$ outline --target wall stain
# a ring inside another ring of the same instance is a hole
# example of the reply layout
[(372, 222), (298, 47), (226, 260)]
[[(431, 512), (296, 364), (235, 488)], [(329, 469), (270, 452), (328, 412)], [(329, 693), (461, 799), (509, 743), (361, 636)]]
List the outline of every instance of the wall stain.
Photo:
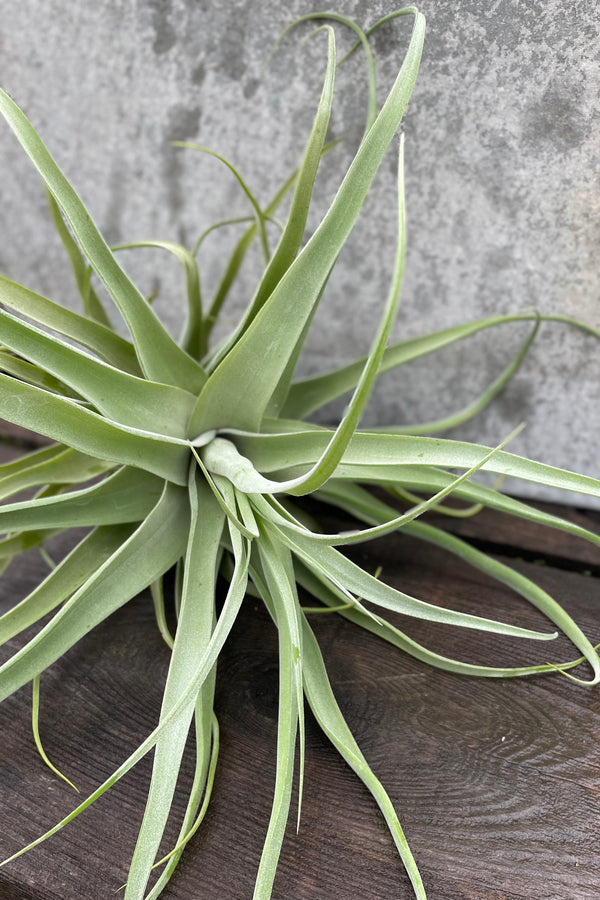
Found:
[(163, 167), (166, 186), (168, 204), (174, 214), (179, 213), (184, 203), (180, 180), (183, 170), (182, 156), (183, 150), (170, 146), (170, 142), (192, 140), (198, 135), (201, 118), (201, 106), (188, 107), (180, 104), (173, 107), (169, 112), (165, 132), (165, 143)]
[(231, 79), (237, 81), (241, 80), (247, 68), (245, 49), (245, 23), (243, 19), (244, 15), (249, 10), (236, 10), (231, 12), (220, 41), (220, 55), (219, 68)]
[(193, 69), (191, 73), (191, 80), (194, 85), (199, 86), (204, 82), (206, 75), (206, 68), (203, 62), (199, 62)]
[(152, 11), (152, 26), (155, 33), (155, 37), (153, 47), (154, 52), (159, 55), (164, 54), (174, 46), (177, 40), (177, 35), (172, 25), (169, 20), (172, 9), (172, 0), (147, 0), (148, 5)]
[(244, 83), (243, 90), (243, 94), (246, 99), (251, 99), (256, 93), (259, 87), (261, 82), (259, 78), (250, 78)]
[(577, 148), (584, 142), (589, 133), (590, 125), (581, 109), (580, 96), (582, 87), (575, 85), (560, 87), (553, 84), (547, 87), (540, 99), (529, 105), (526, 111), (523, 132), (523, 138), (538, 148), (546, 146), (564, 153)]

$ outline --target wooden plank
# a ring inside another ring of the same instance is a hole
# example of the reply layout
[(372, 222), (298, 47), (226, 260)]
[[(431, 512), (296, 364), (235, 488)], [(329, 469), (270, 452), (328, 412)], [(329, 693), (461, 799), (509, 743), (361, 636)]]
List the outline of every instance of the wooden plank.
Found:
[[(600, 703), (598, 693), (556, 676), (518, 681), (474, 680), (432, 670), (335, 616), (313, 617), (338, 700), (367, 758), (391, 794), (422, 871), (430, 900), (595, 900), (600, 896)], [(258, 602), (249, 597), (219, 664), (217, 707), (222, 733), (217, 782), (209, 814), (163, 897), (167, 900), (241, 900), (250, 896), (269, 814), (273, 786), (277, 704), (277, 655), (275, 630)], [(42, 677), (41, 730), (47, 753), (86, 794), (108, 775), (149, 732), (157, 720), (168, 655), (156, 631), (150, 601), (143, 595), (113, 616)], [(273, 894), (274, 900), (357, 900), (413, 897), (383, 822), (370, 797), (309, 718), (303, 819), (299, 835), (291, 821)], [(147, 759), (102, 801), (50, 841), (0, 871), (0, 897), (45, 900), (73, 897), (108, 897), (124, 881), (142, 811), (150, 764)], [(541, 617), (511, 593), (444, 553), (409, 539), (395, 537), (357, 549), (356, 555), (370, 571), (383, 564), (384, 578), (423, 599), (539, 627)], [(29, 730), (29, 695), (25, 689), (0, 706), (1, 854), (6, 855), (40, 834), (74, 806), (78, 799), (47, 770), (37, 756)], [(409, 633), (432, 646), (475, 661), (516, 663), (544, 660), (570, 659), (572, 651), (564, 640), (558, 646), (523, 643), (516, 653), (512, 642), (413, 622)], [(595, 640), (600, 640), (597, 611), (597, 578), (514, 560), (512, 564), (554, 592)], [(39, 556), (33, 553), (8, 570), (0, 584), (4, 605), (16, 601), (44, 572)], [(193, 759), (185, 763), (184, 783), (192, 777)], [(177, 836), (172, 828), (162, 848), (167, 851)], [(181, 816), (184, 802), (179, 793), (175, 806)]]

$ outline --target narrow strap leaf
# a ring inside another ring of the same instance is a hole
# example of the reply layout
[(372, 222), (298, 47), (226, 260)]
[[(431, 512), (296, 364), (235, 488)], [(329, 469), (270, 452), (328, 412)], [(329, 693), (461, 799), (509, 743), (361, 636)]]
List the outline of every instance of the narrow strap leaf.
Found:
[(0, 617), (0, 644), (3, 644), (38, 621), (70, 597), (118, 548), (130, 535), (133, 529), (132, 525), (98, 526), (78, 544), (49, 574), (31, 593)]
[[(214, 609), (214, 595), (217, 571), (216, 561), (225, 517), (205, 482), (196, 478), (197, 466), (190, 467), (189, 493), (191, 512), (190, 530), (187, 545), (181, 608), (162, 704), (161, 718), (168, 713), (188, 686), (212, 636)], [(150, 789), (131, 864), (125, 894), (126, 899), (143, 897), (169, 814), (190, 725), (197, 698), (192, 693), (188, 698), (185, 711), (164, 730), (156, 744)]]
[[(405, 533), (434, 544), (450, 552), (514, 590), (530, 602), (554, 623), (576, 646), (590, 665), (594, 673), (593, 681), (575, 680), (583, 684), (595, 684), (600, 676), (600, 660), (596, 651), (577, 625), (561, 606), (535, 583), (506, 565), (471, 546), (459, 538), (423, 522), (412, 522), (404, 528)], [(385, 521), (394, 512), (392, 508), (356, 485), (341, 486), (336, 504), (362, 520), (374, 523)], [(514, 676), (555, 671), (556, 667), (551, 665), (505, 669), (481, 667), (477, 670), (464, 668), (466, 664), (459, 663), (462, 669), (456, 668), (456, 662), (440, 657), (432, 661), (430, 652), (411, 641), (404, 649), (415, 656), (449, 671), (462, 671), (466, 674), (501, 676)], [(374, 630), (365, 620), (364, 627)]]
[[(376, 81), (373, 55), (365, 33), (352, 19), (333, 12), (316, 12), (298, 17), (282, 31), (270, 52), (269, 59), (274, 53), (276, 48), (290, 30), (305, 22), (320, 20), (326, 20), (342, 24), (355, 32), (358, 36), (357, 46), (362, 46), (364, 51), (367, 65), (368, 89), (367, 120), (365, 130), (365, 135), (377, 117)], [(340, 66), (350, 54), (349, 53), (338, 62)]]
[[(549, 664), (515, 667), (503, 667), (481, 666), (447, 657), (430, 650), (411, 638), (380, 616), (368, 616), (365, 610), (357, 606), (341, 603), (342, 597), (338, 595), (334, 586), (323, 581), (301, 563), (297, 561), (295, 568), (298, 583), (322, 603), (325, 611), (336, 611), (354, 624), (368, 631), (422, 662), (445, 671), (468, 676), (496, 678), (520, 677), (536, 674), (550, 674), (555, 672), (555, 668)], [(566, 664), (569, 668), (579, 664), (582, 659)]]
[(431, 433), (445, 431), (458, 426), (470, 420), (484, 410), (504, 388), (518, 371), (536, 336), (539, 328), (540, 319), (538, 318), (529, 334), (515, 356), (495, 380), (473, 401), (457, 412), (440, 419), (418, 424), (391, 428), (379, 428), (372, 429), (379, 433), (396, 433), (426, 435)]
[[(185, 847), (197, 831), (206, 816), (211, 798), (219, 752), (219, 729), (217, 717), (212, 713), (211, 732), (208, 736), (209, 744), (212, 735), (208, 771), (205, 771), (205, 763), (207, 754), (205, 733), (197, 727), (196, 739), (197, 757), (195, 774), (188, 804), (176, 846), (164, 857), (154, 864), (154, 868), (167, 863), (167, 866), (147, 896), (145, 900), (156, 900), (170, 879)], [(202, 703), (202, 690), (201, 697), (197, 704), (196, 723), (200, 717), (200, 707)]]
[(0, 350), (0, 371), (10, 375), (20, 380), (51, 392), (78, 400), (83, 400), (80, 396), (57, 379), (47, 373), (40, 367), (14, 356), (10, 351)]
[(265, 260), (268, 263), (270, 255), (266, 230), (266, 219), (265, 214), (258, 203), (254, 195), (249, 189), (244, 180), (238, 171), (227, 159), (217, 152), (205, 146), (190, 142), (184, 141), (174, 141), (172, 146), (188, 149), (192, 149), (206, 154), (215, 158), (227, 167), (234, 176), (242, 190), (248, 199), (254, 211), (263, 249)]
[(106, 327), (69, 310), (5, 277), (0, 274), (0, 304), (75, 341), (93, 352), (112, 365), (130, 374), (141, 375), (141, 370), (132, 344), (119, 336)]
[(194, 257), (197, 257), (201, 247), (206, 239), (212, 234), (223, 228), (233, 225), (255, 223), (255, 217), (249, 215), (245, 216), (241, 216), (224, 219), (215, 222), (203, 230), (196, 241), (191, 252)]
[(478, 463), (459, 476), (449, 479), (448, 483), (430, 498), (419, 502), (406, 512), (394, 515), (389, 519), (366, 529), (359, 529), (333, 534), (314, 533), (303, 526), (292, 516), (272, 497), (268, 502), (262, 498), (256, 498), (254, 502), (259, 503), (264, 515), (271, 516), (274, 523), (285, 530), (307, 536), (316, 543), (324, 543), (330, 546), (340, 546), (366, 542), (396, 531), (416, 519), (435, 506), (443, 499), (454, 491), (469, 478), (482, 468), (484, 464), (521, 429), (516, 430), (501, 445), (482, 457)]
[(178, 387), (156, 383), (133, 376), (96, 359), (55, 336), (50, 335), (9, 313), (0, 309), (0, 343), (23, 356), (75, 389), (105, 415), (116, 422), (146, 430), (183, 437), (195, 399), (193, 395)]
[[(0, 540), (0, 570), (4, 571), (13, 557), (35, 547), (39, 547), (51, 538), (67, 530), (61, 526), (56, 528), (25, 530), (11, 533), (10, 537)], [(48, 485), (35, 492), (35, 501), (58, 496), (62, 490), (62, 485)]]
[(192, 451), (197, 462), (215, 499), (228, 519), (235, 527), (238, 532), (248, 538), (252, 538), (258, 536), (258, 532), (252, 532), (248, 530), (237, 514), (235, 497), (231, 483), (218, 475), (214, 475), (208, 471), (202, 459), (199, 455), (194, 447), (190, 444)]
[(593, 671), (593, 678), (589, 680), (569, 676), (578, 683), (586, 685), (594, 685), (600, 682), (600, 658), (596, 650), (571, 617), (555, 599), (529, 579), (499, 561), (472, 547), (460, 539), (432, 526), (421, 523), (413, 522), (407, 528), (407, 533), (443, 547), (497, 580), (509, 586), (535, 606), (566, 635), (583, 655)]
[[(405, 219), (404, 214), (402, 148), (401, 144), (399, 167), (399, 204), (398, 246), (392, 284), (381, 324), (348, 410), (339, 426), (314, 464), (305, 475), (278, 484), (261, 479), (248, 460), (244, 461), (235, 448), (219, 437), (203, 449), (204, 459), (211, 470), (228, 477), (243, 491), (264, 492), (285, 491), (292, 494), (308, 493), (317, 489), (333, 474), (351, 439), (376, 377), (398, 304), (403, 273), (405, 252)], [(477, 463), (473, 471), (481, 464)]]
[(257, 545), (260, 561), (264, 569), (265, 579), (257, 585), (270, 607), (277, 623), (279, 638), (279, 695), (276, 780), (270, 819), (254, 888), (253, 900), (270, 900), (273, 884), (289, 814), (293, 781), (296, 736), (303, 703), (301, 653), (301, 642), (297, 605), (290, 594), (291, 584), (271, 542), (262, 540)]
[[(550, 514), (497, 491), (475, 483), (462, 483), (453, 489), (455, 497), (514, 516), (568, 533), (600, 546), (600, 536), (581, 526), (562, 517)], [(433, 467), (403, 467), (399, 473), (402, 485), (429, 492), (433, 492), (449, 486), (453, 480), (453, 475)], [(360, 506), (361, 500), (372, 497), (353, 483), (332, 478), (317, 494), (324, 500), (338, 505), (351, 495), (354, 503)], [(390, 481), (385, 487), (396, 497), (394, 482)]]
[(556, 633), (546, 633), (534, 631), (436, 606), (417, 599), (395, 589), (370, 575), (333, 548), (317, 543), (306, 536), (289, 533), (277, 528), (280, 537), (290, 548), (309, 568), (313, 568), (313, 560), (317, 561), (321, 569), (327, 572), (331, 580), (357, 595), (382, 607), (407, 615), (432, 621), (474, 629), (525, 638), (541, 640), (550, 640), (556, 637)]
[(163, 488), (163, 482), (155, 476), (140, 469), (122, 468), (99, 483), (89, 487), (50, 497), (38, 498), (0, 506), (0, 534), (29, 529), (62, 528), (116, 524), (141, 520), (155, 504)]
[[(558, 322), (569, 325), (599, 338), (600, 332), (583, 322), (565, 317), (544, 315), (535, 312), (489, 317), (394, 344), (385, 351), (380, 368), (381, 374), (401, 365), (429, 354), (484, 330), (505, 324), (526, 321)], [(291, 385), (290, 391), (281, 413), (283, 417), (302, 419), (353, 389), (356, 385), (366, 362), (366, 356), (355, 362), (325, 374), (300, 380)]]
[(15, 476), (19, 476), (32, 467), (36, 467), (59, 456), (68, 449), (65, 444), (52, 443), (8, 461), (4, 463), (0, 464), (0, 483)]
[(388, 827), (414, 889), (417, 900), (426, 900), (426, 895), (421, 876), (391, 801), (388, 795), (368, 764), (353, 736), (334, 697), (320, 650), (312, 630), (303, 615), (302, 620), (303, 631), (304, 679), (307, 698), (314, 715), (321, 728), (348, 764), (363, 782), (379, 806), (386, 820)]
[(76, 483), (83, 483), (104, 473), (107, 469), (107, 463), (66, 447), (61, 447), (59, 452), (48, 458), (37, 459), (35, 454), (30, 461), (30, 465), (3, 477), (0, 469), (0, 499), (4, 499), (28, 488), (51, 484), (56, 485), (66, 485)]
[(165, 330), (149, 305), (117, 262), (80, 199), (59, 168), (28, 119), (8, 94), (0, 90), (0, 111), (39, 173), (46, 187), (57, 201), (82, 249), (118, 307), (130, 331), (142, 369), (151, 380), (188, 387), (196, 392), (206, 380), (201, 367), (179, 347)]
[(205, 341), (203, 331), (202, 306), (199, 271), (194, 254), (181, 245), (170, 241), (148, 240), (122, 244), (112, 247), (113, 252), (125, 249), (148, 248), (165, 250), (173, 255), (182, 264), (185, 274), (187, 302), (187, 318), (185, 328), (180, 342), (183, 349), (195, 359), (199, 359), (205, 351)]
[[(255, 239), (257, 232), (257, 225), (255, 220), (238, 241), (232, 253), (206, 318), (206, 328), (207, 336), (217, 320), (220, 311), (250, 247)], [(234, 331), (210, 357), (206, 363), (207, 371), (213, 371), (237, 341), (245, 329), (245, 316), (239, 325)], [(283, 183), (265, 208), (264, 213), (266, 219), (270, 220), (293, 186), (298, 175), (297, 169)], [(322, 155), (325, 156), (332, 148), (338, 144), (340, 140), (334, 140), (327, 143), (323, 149)]]
[[(364, 139), (329, 210), (310, 240), (287, 271), (257, 316), (230, 352), (210, 376), (200, 396), (190, 422), (191, 438), (211, 428), (234, 427), (251, 431), (258, 431), (276, 384), (281, 376), (320, 294), (322, 285), (354, 224), (376, 172), (406, 108), (417, 74), (424, 34), (424, 19), (418, 14), (404, 63), (393, 87), (376, 121)], [(270, 349), (266, 357), (264, 351), (266, 340)], [(245, 390), (240, 393), (239, 384), (245, 384)]]
[(319, 104), (303, 159), (298, 171), (290, 209), (285, 227), (277, 248), (264, 273), (244, 324), (246, 328), (262, 307), (294, 260), (301, 246), (310, 204), (314, 181), (322, 155), (332, 107), (335, 70), (335, 37), (332, 29), (328, 29), (328, 57), (327, 68)]
[(41, 758), (51, 771), (78, 793), (79, 790), (68, 777), (61, 772), (51, 761), (45, 751), (41, 739), (39, 729), (39, 706), (40, 684), (40, 677), (36, 676), (32, 682), (33, 687), (32, 694), (32, 730), (36, 747)]
[(65, 531), (65, 529), (57, 528), (59, 529), (47, 529), (24, 531), (14, 534), (10, 537), (0, 541), (0, 572), (4, 572), (12, 558), (33, 548), (38, 547), (52, 537)]
[[(417, 459), (420, 465), (464, 469), (475, 465), (480, 455), (488, 452), (491, 448), (480, 445), (446, 439), (356, 431), (335, 474), (335, 478), (350, 478), (357, 481), (374, 479), (393, 482), (401, 480), (401, 466), (411, 466)], [(250, 459), (258, 472), (281, 472), (293, 466), (312, 466), (324, 451), (332, 432), (326, 429), (313, 429), (302, 432), (283, 434), (253, 434), (233, 432), (239, 453)], [(590, 496), (600, 497), (600, 480), (537, 462), (500, 450), (483, 466), (484, 470)]]
[(173, 647), (174, 641), (167, 622), (164, 592), (164, 580), (162, 576), (150, 585), (150, 589), (155, 613), (156, 622), (162, 637), (171, 651)]
[(0, 699), (4, 699), (45, 669), (98, 624), (165, 572), (181, 555), (186, 540), (189, 523), (185, 491), (177, 486), (167, 484), (158, 503), (132, 535), (93, 574), (60, 609), (44, 628), (0, 668)]
[(112, 328), (111, 322), (90, 282), (87, 271), (88, 267), (85, 259), (64, 220), (59, 206), (51, 193), (47, 190), (47, 196), (54, 225), (69, 259), (73, 272), (78, 290), (82, 299), (85, 314), (90, 318), (107, 327)]
[(385, 309), (367, 361), (347, 410), (339, 425), (319, 460), (305, 476), (299, 486), (291, 489), (290, 493), (297, 495), (314, 491), (328, 480), (342, 458), (356, 428), (367, 402), (376, 379), (389, 335), (399, 303), (404, 270), (406, 239), (403, 169), (403, 141), (401, 137), (398, 167), (398, 225), (397, 248), (392, 281)]
[(180, 484), (186, 484), (189, 450), (187, 443), (180, 439), (163, 436), (117, 424), (89, 410), (82, 408), (69, 399), (58, 397), (33, 386), (24, 384), (0, 372), (0, 416), (14, 423), (68, 445), (85, 454), (119, 464), (126, 464), (145, 469)]
[[(89, 807), (126, 774), (153, 748), (159, 738), (173, 721), (185, 714), (187, 702), (190, 696), (195, 695), (212, 672), (218, 656), (232, 627), (244, 597), (248, 571), (246, 554), (244, 565), (239, 566), (236, 587), (228, 592), (223, 608), (208, 646), (199, 663), (193, 679), (169, 712), (130, 756), (92, 793), (58, 823), (28, 845), (0, 863), (0, 868), (37, 846), (61, 830)], [(189, 530), (189, 520), (181, 516), (176, 516), (175, 520)], [(2, 673), (0, 669), (0, 692), (2, 687)], [(164, 523), (168, 529), (171, 523), (169, 519)], [(151, 580), (156, 580), (160, 573), (156, 573)]]

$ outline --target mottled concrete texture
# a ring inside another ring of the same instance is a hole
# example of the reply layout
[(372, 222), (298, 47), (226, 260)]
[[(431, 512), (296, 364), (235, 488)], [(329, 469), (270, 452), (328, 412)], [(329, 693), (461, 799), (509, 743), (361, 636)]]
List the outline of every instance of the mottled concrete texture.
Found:
[[(599, 328), (599, 45), (597, 4), (581, 0), (422, 0), (429, 28), (421, 74), (405, 124), (409, 241), (403, 308), (395, 336), (413, 335), (486, 315), (535, 307), (544, 312), (574, 315)], [(213, 221), (249, 210), (230, 174), (213, 159), (169, 145), (176, 138), (210, 145), (236, 163), (259, 198), (266, 199), (298, 161), (320, 90), (326, 41), (321, 35), (302, 49), (299, 31), (287, 37), (266, 72), (261, 67), (272, 39), (295, 17), (315, 9), (310, 0), (253, 3), (248, 0), (98, 0), (92, 4), (52, 0), (5, 0), (2, 12), (0, 58), (2, 84), (26, 110), (111, 242), (158, 237), (190, 243)], [(523, 418), (529, 423), (513, 449), (550, 462), (600, 476), (599, 345), (564, 326), (546, 325), (519, 376), (491, 410), (454, 435), (497, 443)], [(305, 360), (305, 372), (326, 368), (367, 348), (386, 293), (393, 247), (395, 158), (391, 152), (327, 293)], [(368, 423), (431, 419), (461, 407), (496, 377), (527, 332), (519, 326), (502, 328), (383, 379), (370, 412)], [(48, 295), (75, 305), (68, 267), (48, 221), (39, 182), (4, 127), (0, 132), (2, 212), (1, 270)], [(357, 55), (339, 71), (331, 134), (348, 138), (324, 162), (313, 223), (337, 187), (359, 137), (365, 112), (364, 61)], [(158, 307), (176, 330), (183, 310), (181, 276), (170, 257), (146, 249), (122, 258), (145, 292), (159, 291)], [(374, 40), (380, 80), (380, 102), (396, 73), (410, 28), (407, 18), (385, 27)], [(224, 233), (207, 241), (200, 258), (206, 295), (216, 283), (230, 239)], [(332, 8), (367, 25), (392, 8), (380, 0), (339, 0)], [(230, 324), (253, 290), (258, 260), (251, 263), (225, 317)], [(342, 28), (338, 43), (346, 48), (350, 37)]]

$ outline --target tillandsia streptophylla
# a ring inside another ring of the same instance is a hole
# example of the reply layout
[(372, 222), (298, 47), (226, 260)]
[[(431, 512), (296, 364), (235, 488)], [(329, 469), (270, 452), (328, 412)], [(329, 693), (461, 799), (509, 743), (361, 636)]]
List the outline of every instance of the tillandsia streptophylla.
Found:
[[(27, 488), (34, 496), (0, 506), (1, 565), (51, 536), (83, 525), (89, 531), (32, 592), (0, 617), (0, 637), (4, 644), (40, 621), (42, 627), (0, 667), (0, 699), (32, 681), (36, 704), (40, 675), (91, 629), (145, 588), (151, 588), (159, 628), (171, 653), (159, 722), (136, 751), (66, 818), (11, 859), (49, 837), (81, 813), (152, 749), (155, 755), (146, 808), (124, 890), (126, 900), (158, 897), (204, 816), (212, 788), (219, 745), (214, 699), (217, 660), (248, 591), (262, 598), (276, 626), (279, 640), (279, 699), (276, 779), (271, 815), (255, 880), (254, 900), (270, 898), (290, 806), (295, 766), (303, 783), (305, 702), (337, 750), (368, 788), (384, 816), (418, 899), (426, 898), (425, 888), (391, 801), (360, 750), (334, 697), (308, 611), (299, 600), (298, 585), (322, 605), (432, 666), (476, 677), (510, 677), (568, 669), (579, 662), (499, 668), (450, 659), (415, 642), (385, 619), (386, 609), (454, 626), (538, 641), (556, 636), (435, 606), (400, 592), (353, 563), (338, 549), (396, 531), (445, 547), (518, 592), (569, 637), (592, 671), (590, 685), (600, 680), (600, 661), (590, 642), (563, 608), (530, 580), (419, 518), (450, 495), (600, 542), (599, 536), (471, 480), (479, 470), (516, 476), (538, 484), (600, 497), (600, 482), (522, 458), (504, 450), (426, 435), (466, 420), (490, 402), (518, 368), (544, 317), (532, 312), (492, 317), (387, 346), (398, 305), (405, 259), (403, 140), (398, 155), (396, 250), (388, 296), (368, 355), (352, 364), (312, 378), (293, 378), (304, 341), (331, 272), (360, 212), (376, 172), (397, 131), (415, 84), (424, 40), (424, 17), (412, 6), (386, 17), (366, 32), (334, 13), (315, 16), (327, 40), (327, 64), (320, 100), (300, 165), (271, 201), (263, 205), (244, 187), (253, 204), (253, 217), (225, 265), (223, 279), (211, 305), (202, 304), (196, 256), (202, 240), (192, 250), (168, 241), (139, 242), (174, 253), (186, 273), (188, 321), (180, 342), (174, 340), (123, 268), (24, 113), (6, 93), (0, 93), (0, 111), (38, 172), (49, 194), (51, 211), (82, 295), (83, 313), (74, 312), (4, 277), (0, 279), (0, 416), (52, 441), (0, 468), (0, 486), (5, 502)], [(360, 430), (358, 425), (378, 374), (500, 323), (530, 321), (532, 329), (517, 356), (476, 403), (429, 426)], [(370, 104), (367, 128), (336, 195), (310, 239), (304, 237), (316, 170), (325, 152), (338, 61), (332, 21), (353, 28), (369, 62)], [(289, 214), (243, 318), (227, 339), (213, 347), (210, 333), (250, 244), (264, 238), (278, 207), (290, 193)], [(368, 37), (375, 28), (397, 16), (413, 20), (405, 59), (381, 109), (376, 108), (374, 70)], [(156, 863), (192, 723), (195, 736), (196, 772), (176, 847)], [(352, 515), (363, 527), (334, 534), (324, 533), (298, 510), (296, 497), (311, 495)], [(352, 397), (337, 428), (310, 423), (309, 417), (332, 400), (349, 393)], [(163, 579), (174, 566), (178, 568), (175, 634), (168, 627)], [(123, 338), (93, 286), (91, 274), (101, 281), (130, 334)], [(220, 613), (214, 604), (217, 575), (226, 576), (229, 586)], [(420, 494), (400, 513), (390, 498)], [(391, 502), (370, 492), (378, 484)]]

